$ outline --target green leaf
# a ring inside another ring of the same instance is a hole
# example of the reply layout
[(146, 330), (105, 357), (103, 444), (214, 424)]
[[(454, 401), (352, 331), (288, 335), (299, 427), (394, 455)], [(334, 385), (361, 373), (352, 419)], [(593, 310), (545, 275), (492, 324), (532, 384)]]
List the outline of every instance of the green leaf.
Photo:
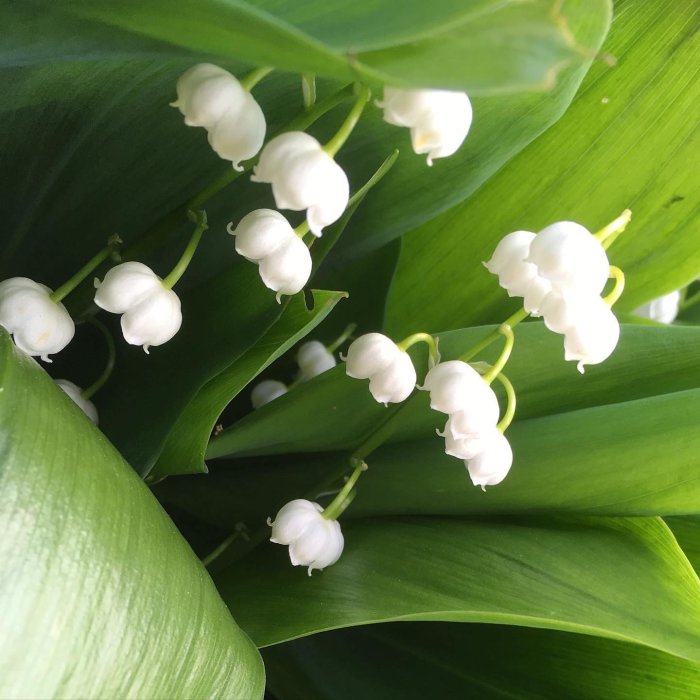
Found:
[(487, 622), (572, 631), (642, 644), (691, 660), (700, 661), (700, 648), (697, 621), (700, 610), (700, 583), (664, 522), (659, 519), (633, 519), (471, 520), (451, 518), (399, 517), (343, 523), (346, 548), (339, 562), (309, 579), (303, 569), (291, 567), (285, 548), (268, 543), (214, 579), (223, 597), (240, 605), (239, 622), (260, 647), (340, 627), (399, 620), (437, 620), (459, 622)]
[(700, 682), (700, 666), (645, 647), (604, 639), (557, 632), (501, 626), (445, 623), (397, 623), (337, 631), (267, 648), (263, 652), (269, 688), (278, 700), (290, 700), (303, 697), (336, 700), (422, 699), (433, 696), (478, 698), (483, 700), (563, 698), (574, 700), (643, 698), (647, 700), (695, 700)]
[(700, 515), (691, 515), (693, 516), (675, 517), (670, 517), (665, 519), (672, 531), (681, 547), (696, 571), (700, 571)]
[(0, 509), (1, 543), (0, 616), (0, 697), (262, 697), (264, 674), (258, 652), (236, 625), (205, 570), (145, 486), (102, 435), (32, 359), (17, 351), (5, 331), (0, 329)]
[[(262, 0), (220, 3), (210, 0), (193, 5), (185, 0), (143, 4), (135, 0), (75, 2), (50, 3), (51, 10), (62, 9), (190, 50), (217, 57), (241, 59), (253, 64), (278, 66), (291, 71), (315, 73), (344, 80), (359, 78), (368, 82), (406, 86), (439, 86), (465, 89), (477, 93), (550, 87), (561, 66), (583, 59), (591, 50), (588, 46), (577, 46), (568, 24), (568, 6), (561, 11), (553, 0), (535, 0), (525, 5), (487, 0), (471, 0), (467, 3), (441, 0), (431, 5), (408, 5), (399, 12), (391, 0), (378, 0), (358, 6), (346, 4), (329, 14), (318, 1), (283, 3)], [(607, 11), (607, 5), (598, 2), (597, 13)]]
[(330, 292), (316, 291), (313, 295), (313, 306), (308, 310), (302, 294), (293, 296), (282, 315), (252, 347), (236, 361), (205, 384), (178, 417), (171, 429), (159, 458), (149, 476), (154, 479), (173, 474), (207, 472), (204, 456), (210, 435), (220, 414), (235, 396), (266, 368), (316, 327), (345, 295), (341, 292)]
[(479, 262), (489, 259), (498, 241), (509, 232), (522, 229), (537, 231), (555, 220), (575, 220), (596, 231), (628, 207), (633, 210), (633, 221), (609, 252), (612, 262), (624, 269), (628, 283), (618, 309), (631, 310), (644, 302), (688, 283), (700, 273), (700, 253), (695, 234), (699, 211), (690, 195), (700, 183), (694, 162), (697, 151), (698, 121), (686, 118), (700, 99), (700, 82), (693, 80), (688, 67), (697, 63), (700, 47), (694, 19), (697, 9), (692, 2), (668, 3), (660, 1), (624, 0), (615, 4), (617, 16), (605, 48), (619, 60), (615, 69), (594, 65), (563, 119), (509, 163), (471, 199), (407, 235), (389, 307), (388, 330), (397, 335), (493, 322), (509, 307), (505, 293)]

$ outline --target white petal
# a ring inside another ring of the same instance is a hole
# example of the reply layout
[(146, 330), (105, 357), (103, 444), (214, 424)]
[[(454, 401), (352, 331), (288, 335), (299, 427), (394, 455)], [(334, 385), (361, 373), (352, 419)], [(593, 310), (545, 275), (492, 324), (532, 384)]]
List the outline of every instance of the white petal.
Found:
[(391, 364), (370, 376), (369, 389), (375, 400), (381, 403), (400, 403), (408, 397), (416, 386), (416, 372), (410, 357), (406, 352), (400, 351)]
[(680, 302), (680, 290), (676, 290), (668, 294), (653, 300), (642, 306), (637, 308), (633, 313), (636, 315), (666, 324), (672, 323), (678, 315)]
[(251, 401), (253, 408), (257, 409), (264, 405), (285, 394), (288, 390), (287, 386), (282, 382), (275, 380), (263, 380), (254, 387), (251, 393)]
[(188, 98), (182, 105), (181, 110), (185, 116), (185, 122), (188, 126), (199, 127), (210, 129), (214, 128), (227, 112), (238, 109), (241, 103), (245, 102), (247, 93), (233, 75), (227, 74), (212, 76), (201, 82), (194, 88)]
[(494, 428), (498, 422), (500, 409), (496, 395), (489, 386), (482, 382), (488, 391), (476, 391), (468, 395), (468, 399), (462, 403), (460, 410), (450, 413), (449, 427), (451, 435), (456, 439), (470, 439)]
[(161, 283), (160, 288), (145, 296), (122, 315), (121, 322), (122, 331), (125, 339), (130, 344), (143, 346), (145, 350), (151, 346), (159, 346), (172, 338), (180, 328), (182, 321), (180, 300), (175, 292), (165, 288)]
[(306, 529), (309, 525), (317, 523), (322, 518), (321, 513), (323, 509), (319, 504), (303, 499), (295, 499), (284, 505), (277, 514), (272, 524), (271, 541), (275, 543), (286, 545), (297, 539)]
[(259, 272), (264, 283), (267, 287), (280, 294), (291, 295), (298, 293), (304, 287), (310, 276), (312, 268), (312, 261), (308, 248), (298, 236), (295, 235), (279, 248), (261, 260), (259, 264)]
[(495, 431), (485, 446), (482, 452), (466, 462), (467, 469), (474, 485), (483, 487), (498, 484), (506, 477), (512, 465), (513, 455), (509, 442), (500, 432)]
[(237, 252), (249, 260), (257, 262), (274, 252), (296, 235), (293, 229), (285, 217), (277, 211), (269, 209), (258, 209), (243, 217), (234, 232), (235, 238), (235, 247)]
[(302, 375), (306, 380), (310, 379), (323, 373), (336, 366), (336, 359), (322, 343), (314, 340), (305, 343), (299, 347), (296, 358)]
[(429, 371), (424, 382), (423, 389), (430, 391), (431, 409), (450, 414), (454, 412), (465, 410), (471, 403), (489, 400), (489, 395), (494, 393), (476, 371), (466, 363), (459, 361), (450, 361), (437, 365)]
[(193, 92), (201, 83), (210, 78), (229, 74), (226, 70), (218, 66), (208, 63), (202, 63), (194, 66), (183, 73), (178, 80), (176, 85), (177, 100), (171, 105), (177, 107), (185, 115), (184, 109)]
[(123, 313), (139, 302), (146, 296), (158, 291), (162, 286), (160, 278), (147, 266), (141, 263), (132, 261), (115, 266), (108, 271), (96, 291), (94, 300), (97, 306), (112, 313)]
[(552, 291), (553, 287), (551, 282), (538, 274), (532, 278), (525, 284), (521, 290), (523, 299), (523, 306), (527, 312), (536, 316), (540, 314), (540, 307), (547, 295)]
[(594, 297), (578, 319), (576, 325), (565, 333), (565, 360), (578, 361), (579, 371), (583, 372), (583, 367), (588, 364), (597, 364), (602, 362), (612, 354), (619, 340), (620, 330), (619, 322), (611, 310), (600, 297)]
[(395, 361), (401, 351), (391, 339), (379, 333), (370, 333), (361, 336), (352, 342), (348, 349), (346, 360), (346, 372), (349, 377), (360, 379), (365, 379), (383, 370)]
[(260, 155), (258, 163), (254, 168), (251, 181), (271, 183), (278, 175), (280, 171), (286, 168), (288, 159), (305, 152), (316, 152), (322, 147), (317, 140), (304, 132), (287, 132), (272, 139), (263, 149)]
[(93, 423), (98, 424), (98, 414), (95, 406), (90, 400), (83, 397), (81, 393), (81, 389), (71, 381), (63, 379), (59, 379), (54, 381), (73, 401), (87, 416)]

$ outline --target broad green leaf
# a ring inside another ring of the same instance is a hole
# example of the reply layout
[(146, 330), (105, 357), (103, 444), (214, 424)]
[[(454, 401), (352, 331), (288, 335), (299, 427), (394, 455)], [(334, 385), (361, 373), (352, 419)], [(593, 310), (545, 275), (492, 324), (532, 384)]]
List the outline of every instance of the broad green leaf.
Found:
[(700, 515), (693, 515), (682, 517), (670, 517), (665, 519), (675, 536), (678, 542), (681, 547), (696, 571), (700, 571)]
[(269, 688), (279, 700), (291, 700), (303, 697), (336, 700), (423, 699), (427, 697), (466, 697), (484, 700), (563, 698), (574, 700), (643, 698), (647, 700), (694, 700), (700, 685), (700, 666), (652, 649), (611, 640), (535, 629), (523, 629), (494, 625), (471, 625), (448, 623), (395, 623), (333, 632), (267, 648), (263, 651)]
[(313, 294), (313, 306), (308, 310), (302, 295), (297, 295), (292, 298), (281, 316), (253, 346), (236, 361), (205, 384), (175, 421), (158, 460), (149, 476), (155, 479), (172, 474), (206, 472), (204, 456), (210, 435), (220, 414), (233, 398), (261, 372), (319, 324), (345, 295), (343, 293), (318, 291)]
[[(271, 0), (216, 2), (209, 0), (194, 5), (186, 0), (171, 0), (167, 3), (99, 0), (87, 2), (51, 2), (51, 10), (61, 9), (132, 31), (144, 36), (212, 56), (241, 59), (257, 65), (272, 65), (299, 72), (310, 72), (345, 80), (358, 78), (370, 82), (403, 86), (438, 86), (465, 89), (477, 93), (549, 88), (562, 66), (582, 60), (592, 48), (586, 44), (578, 46), (568, 24), (567, 5), (562, 9), (553, 0), (536, 0), (524, 5), (494, 0), (441, 0), (429, 6), (416, 4), (398, 10), (390, 0), (378, 0), (360, 5), (344, 2), (331, 13), (318, 1), (281, 3)], [(598, 2), (595, 10), (602, 14), (608, 6)]]
[(267, 543), (222, 574), (213, 576), (223, 597), (241, 605), (238, 621), (260, 647), (339, 627), (400, 620), (437, 620), (457, 622), (487, 622), (572, 631), (642, 644), (691, 660), (700, 661), (700, 582), (665, 524), (659, 519), (628, 519), (474, 520), (453, 518), (399, 517), (344, 523), (345, 551), (337, 564), (309, 578), (303, 569), (291, 567), (285, 548)]
[(616, 20), (604, 48), (618, 58), (615, 69), (594, 66), (564, 117), (544, 135), (515, 158), (474, 197), (407, 235), (388, 313), (388, 328), (391, 333), (406, 334), (496, 321), (508, 307), (506, 294), (479, 262), (489, 259), (498, 241), (509, 232), (521, 229), (536, 231), (556, 220), (575, 220), (596, 231), (626, 208), (633, 210), (632, 223), (609, 251), (612, 263), (621, 266), (627, 276), (627, 286), (618, 308), (629, 311), (650, 299), (684, 285), (700, 274), (700, 249), (697, 245), (698, 210), (690, 193), (698, 188), (698, 121), (688, 117), (700, 99), (700, 81), (696, 80), (700, 43), (696, 31), (698, 5), (688, 0), (671, 4), (661, 1), (625, 0), (616, 3)]
[(187, 698), (224, 697), (262, 697), (264, 673), (257, 651), (236, 625), (205, 570), (145, 486), (102, 435), (35, 362), (16, 350), (5, 331), (0, 331), (0, 525), (2, 529), (0, 583), (0, 697), (157, 697)]

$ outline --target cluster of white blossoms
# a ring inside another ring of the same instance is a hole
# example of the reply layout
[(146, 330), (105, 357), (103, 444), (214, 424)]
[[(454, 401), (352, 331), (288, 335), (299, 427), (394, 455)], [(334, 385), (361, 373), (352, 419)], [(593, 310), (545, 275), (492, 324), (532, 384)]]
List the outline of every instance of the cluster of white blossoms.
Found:
[(430, 369), (421, 388), (430, 393), (430, 405), (432, 409), (447, 414), (448, 419), (443, 433), (439, 433), (445, 438), (445, 452), (464, 461), (473, 484), (482, 488), (500, 483), (508, 475), (514, 457), (509, 443), (498, 427), (499, 407), (497, 398), (490, 386), (475, 369), (465, 362), (454, 360), (441, 363)]
[[(304, 342), (298, 349), (296, 355), (296, 360), (298, 367), (298, 375), (295, 383), (307, 381), (335, 367), (337, 363), (335, 356), (324, 344), (316, 340)], [(253, 408), (257, 409), (287, 393), (290, 387), (278, 380), (268, 379), (260, 382), (254, 387), (251, 393), (251, 401)]]
[(497, 246), (491, 259), (484, 264), (490, 272), (498, 275), (500, 285), (512, 296), (523, 297), (525, 311), (535, 316), (542, 316), (545, 324), (550, 330), (564, 335), (565, 359), (578, 362), (579, 371), (583, 372), (585, 364), (597, 364), (607, 359), (616, 347), (620, 333), (619, 324), (608, 303), (600, 295), (611, 273), (611, 269), (603, 244), (585, 228), (575, 222), (563, 221), (548, 226), (537, 234), (527, 231), (517, 231), (504, 237)]
[(416, 371), (409, 355), (388, 337), (378, 333), (369, 333), (358, 338), (350, 345), (346, 358), (346, 372), (348, 376), (358, 379), (369, 379), (369, 390), (376, 401), (385, 404), (402, 402), (410, 395), (416, 385)]
[(185, 125), (207, 129), (210, 146), (222, 159), (231, 161), (235, 169), (242, 170), (240, 162), (254, 157), (262, 147), (266, 131), (265, 117), (259, 105), (249, 92), (231, 73), (216, 65), (206, 63), (195, 65), (182, 75), (176, 84), (177, 100), (171, 105), (178, 108), (185, 118)]
[(432, 166), (434, 159), (453, 155), (465, 139), (471, 126), (473, 115), (471, 104), (466, 94), (462, 92), (439, 90), (407, 90), (385, 87), (383, 101), (377, 104), (384, 109), (383, 119), (390, 124), (410, 128), (412, 147), (416, 154), (427, 154), (427, 165)]

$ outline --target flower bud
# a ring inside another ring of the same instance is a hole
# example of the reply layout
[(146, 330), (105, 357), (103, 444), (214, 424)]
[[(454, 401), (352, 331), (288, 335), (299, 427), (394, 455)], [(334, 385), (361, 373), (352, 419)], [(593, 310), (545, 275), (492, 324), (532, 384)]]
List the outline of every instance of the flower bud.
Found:
[(609, 264), (605, 250), (599, 241), (584, 227), (574, 222), (562, 221), (553, 224), (540, 231), (531, 244), (527, 261), (536, 265), (540, 275), (557, 287), (599, 295), (603, 289), (609, 276)]
[(50, 362), (48, 356), (58, 352), (68, 345), (75, 333), (75, 327), (72, 319), (62, 303), (53, 301), (50, 296), (53, 291), (46, 286), (23, 277), (16, 277), (0, 282), (0, 325), (13, 335), (15, 345), (30, 356), (40, 356), (43, 361)]
[(384, 121), (399, 126), (410, 127), (412, 146), (416, 154), (427, 154), (427, 162), (430, 167), (434, 158), (446, 157), (455, 153), (465, 139), (471, 125), (473, 114), (471, 104), (466, 94), (462, 92), (439, 90), (407, 90), (385, 87), (384, 92), (384, 100), (378, 105), (384, 109)]
[(305, 343), (298, 348), (296, 359), (299, 366), (302, 377), (306, 380), (310, 379), (323, 373), (336, 366), (336, 360), (332, 353), (321, 342), (313, 340)]
[(351, 377), (359, 379), (370, 379), (369, 389), (375, 399), (383, 404), (400, 402), (409, 396), (416, 384), (416, 372), (410, 357), (386, 336), (378, 333), (368, 333), (354, 340), (349, 347), (346, 359), (346, 373)]
[(263, 149), (251, 180), (255, 182), (271, 183), (276, 205), (281, 209), (305, 210), (311, 233), (320, 237), (323, 227), (333, 223), (343, 214), (349, 199), (349, 183), (343, 170), (322, 148), (321, 144), (313, 137), (303, 132), (288, 132), (271, 140)]
[(511, 447), (506, 437), (497, 430), (493, 430), (484, 442), (483, 450), (472, 458), (464, 461), (474, 485), (484, 487), (498, 484), (506, 477), (512, 465), (513, 455)]
[(170, 340), (180, 328), (182, 321), (180, 300), (174, 291), (165, 287), (159, 277), (147, 266), (137, 262), (128, 262), (116, 266), (109, 270), (101, 283), (96, 280), (97, 289), (94, 300), (97, 306), (109, 312), (121, 314), (121, 327), (125, 340), (130, 344), (142, 346), (147, 353), (150, 346), (158, 346)]
[(566, 360), (578, 361), (578, 371), (584, 373), (584, 365), (601, 363), (613, 353), (619, 339), (620, 331), (619, 322), (607, 304), (599, 297), (593, 297), (587, 305), (581, 309), (576, 325), (566, 331), (564, 347)]
[(430, 392), (430, 405), (432, 409), (449, 414), (456, 412), (468, 411), (470, 415), (477, 414), (492, 415), (495, 406), (496, 422), (498, 418), (498, 402), (492, 389), (472, 367), (465, 362), (456, 360), (441, 363), (432, 368), (426, 376), (422, 389)]
[(251, 393), (251, 402), (254, 409), (257, 409), (288, 392), (288, 387), (280, 381), (267, 379), (262, 381), (255, 386)]
[(324, 518), (322, 514), (323, 509), (319, 504), (302, 499), (295, 499), (283, 506), (272, 523), (271, 542), (289, 546), (289, 554), (292, 565), (307, 566), (309, 576), (313, 569), (322, 569), (335, 563), (343, 552), (344, 540), (338, 521)]
[(97, 410), (93, 402), (87, 399), (82, 396), (82, 390), (75, 384), (69, 380), (59, 379), (54, 381), (73, 401), (87, 416), (93, 423), (98, 424), (98, 415)]
[(672, 323), (678, 315), (680, 303), (680, 290), (676, 290), (668, 294), (653, 300), (639, 307), (633, 312), (635, 315), (666, 324)]

